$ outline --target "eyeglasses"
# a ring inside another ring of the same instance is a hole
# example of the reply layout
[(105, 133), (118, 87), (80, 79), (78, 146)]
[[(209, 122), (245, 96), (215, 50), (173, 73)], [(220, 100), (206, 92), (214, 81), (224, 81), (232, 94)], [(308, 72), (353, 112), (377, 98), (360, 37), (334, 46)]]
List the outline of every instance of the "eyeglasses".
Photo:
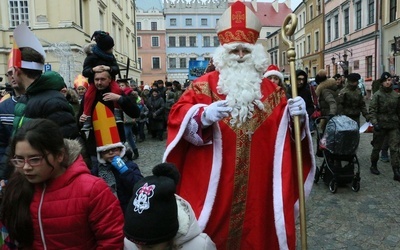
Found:
[(101, 154), (111, 154), (119, 151), (122, 149), (119, 147), (115, 147), (117, 148), (112, 148), (107, 150), (101, 151)]
[(32, 167), (35, 167), (40, 165), (42, 163), (44, 156), (36, 156), (25, 159), (26, 158), (20, 158), (16, 156), (15, 155), (13, 159), (10, 159), (10, 162), (17, 168), (23, 168), (26, 162), (27, 163)]

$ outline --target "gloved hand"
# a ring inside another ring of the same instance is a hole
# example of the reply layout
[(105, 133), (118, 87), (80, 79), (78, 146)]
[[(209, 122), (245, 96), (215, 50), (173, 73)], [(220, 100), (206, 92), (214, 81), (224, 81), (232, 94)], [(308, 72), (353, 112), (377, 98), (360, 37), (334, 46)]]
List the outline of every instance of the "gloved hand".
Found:
[(219, 121), (224, 118), (229, 116), (229, 114), (232, 110), (232, 108), (227, 106), (227, 101), (225, 100), (221, 100), (223, 101), (217, 101), (204, 108), (204, 111), (201, 117), (201, 121), (203, 126), (209, 126), (214, 123)]
[(122, 174), (128, 170), (128, 168), (125, 163), (120, 156), (115, 156), (112, 161), (111, 163), (114, 168), (118, 170), (120, 174)]
[(291, 116), (291, 117), (296, 116), (304, 116), (307, 114), (305, 102), (303, 98), (299, 96), (298, 96), (294, 98), (290, 98), (288, 101), (289, 113)]
[(381, 126), (380, 128), (379, 124), (374, 124), (373, 127), (374, 131), (379, 132), (381, 131)]

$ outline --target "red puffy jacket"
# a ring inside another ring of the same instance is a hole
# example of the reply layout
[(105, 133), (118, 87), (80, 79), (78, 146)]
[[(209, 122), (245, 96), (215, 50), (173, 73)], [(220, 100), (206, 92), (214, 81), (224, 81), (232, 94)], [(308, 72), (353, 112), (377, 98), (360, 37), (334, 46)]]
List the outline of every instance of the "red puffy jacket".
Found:
[(52, 181), (45, 184), (40, 184), (35, 187), (35, 193), (30, 208), (34, 230), (34, 238), (33, 249), (114, 249), (123, 249), (123, 228), (124, 220), (121, 208), (117, 199), (112, 193), (106, 183), (100, 178), (91, 175), (81, 156), (79, 156), (67, 169), (65, 173)]

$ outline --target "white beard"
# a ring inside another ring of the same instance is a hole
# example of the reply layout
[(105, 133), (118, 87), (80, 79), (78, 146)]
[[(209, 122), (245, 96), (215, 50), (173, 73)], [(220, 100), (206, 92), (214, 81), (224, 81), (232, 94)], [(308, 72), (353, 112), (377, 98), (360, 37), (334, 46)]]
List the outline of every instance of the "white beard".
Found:
[(213, 59), (216, 68), (220, 73), (217, 88), (218, 94), (226, 95), (226, 99), (228, 102), (228, 106), (232, 108), (230, 124), (239, 127), (245, 122), (252, 117), (256, 105), (259, 109), (263, 110), (265, 105), (260, 101), (262, 97), (261, 88), (262, 77), (267, 65), (267, 60), (262, 46), (247, 44), (240, 44), (250, 49), (252, 53), (247, 55), (242, 58), (241, 62), (239, 62), (240, 57), (234, 54), (229, 54), (230, 51), (238, 45), (238, 43), (221, 46), (217, 49)]

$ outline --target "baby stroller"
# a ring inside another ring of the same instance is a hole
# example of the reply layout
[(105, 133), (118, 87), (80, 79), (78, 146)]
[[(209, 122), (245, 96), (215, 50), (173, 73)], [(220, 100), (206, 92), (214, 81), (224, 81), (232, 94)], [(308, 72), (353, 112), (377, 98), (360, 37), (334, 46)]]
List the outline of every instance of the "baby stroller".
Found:
[(359, 143), (360, 138), (358, 125), (355, 121), (348, 117), (343, 115), (335, 116), (328, 121), (324, 132), (319, 131), (317, 125), (321, 119), (329, 119), (329, 117), (318, 117), (315, 121), (317, 136), (317, 156), (323, 157), (323, 161), (321, 166), (316, 168), (314, 183), (318, 183), (320, 178), (328, 185), (331, 192), (336, 193), (339, 184), (340, 186), (350, 183), (353, 191), (358, 192), (360, 188), (360, 171), (359, 162), (356, 153)]

